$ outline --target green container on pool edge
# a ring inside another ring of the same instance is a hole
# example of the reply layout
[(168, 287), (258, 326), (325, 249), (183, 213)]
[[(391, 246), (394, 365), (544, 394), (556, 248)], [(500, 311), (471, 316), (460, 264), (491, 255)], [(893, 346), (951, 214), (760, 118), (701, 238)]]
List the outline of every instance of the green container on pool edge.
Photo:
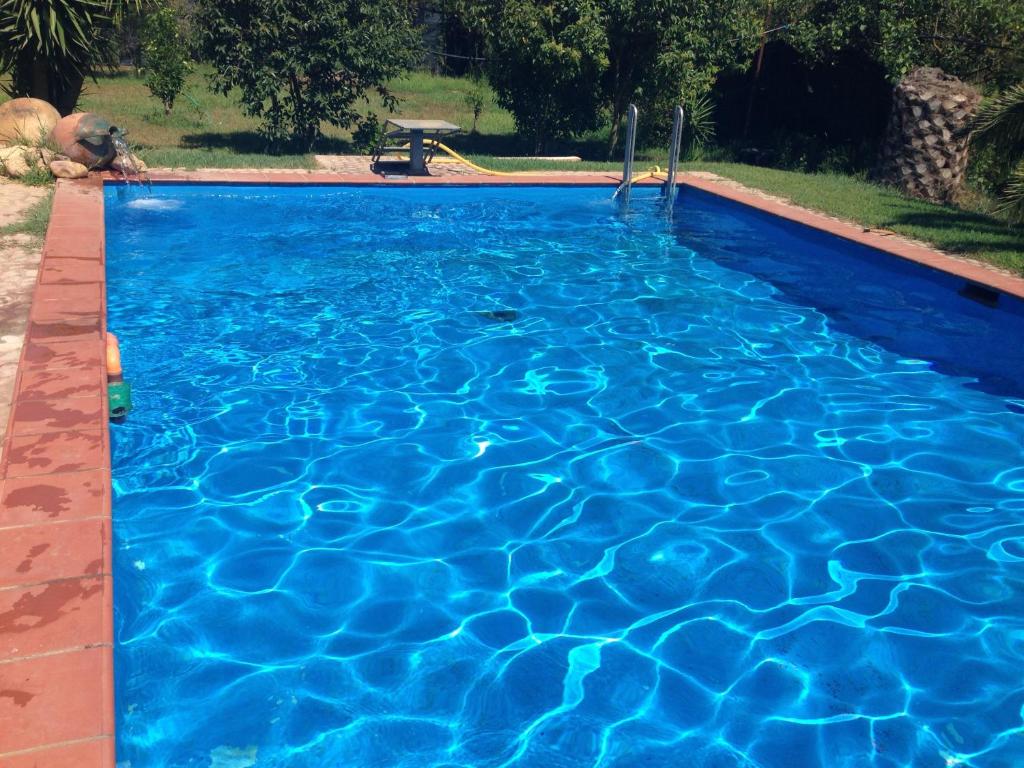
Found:
[(132, 409), (131, 390), (131, 385), (127, 382), (115, 382), (108, 384), (109, 415), (112, 420), (123, 420)]

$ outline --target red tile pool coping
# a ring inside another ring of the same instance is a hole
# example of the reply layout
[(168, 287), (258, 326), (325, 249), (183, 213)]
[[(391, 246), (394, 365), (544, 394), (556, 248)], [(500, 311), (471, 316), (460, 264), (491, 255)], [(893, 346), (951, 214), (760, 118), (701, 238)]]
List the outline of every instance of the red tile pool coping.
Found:
[[(111, 484), (105, 355), (106, 314), (103, 176), (58, 184), (33, 300), (0, 467), (0, 691), (0, 765), (4, 768), (110, 768), (114, 767), (113, 610), (111, 584)], [(681, 183), (1024, 299), (1024, 280), (996, 270), (707, 179), (683, 175)], [(378, 176), (309, 172), (202, 171), (152, 174), (154, 183), (389, 185), (504, 185), (615, 186), (619, 178), (605, 174), (431, 177), (385, 180)]]
[(33, 298), (0, 469), (0, 763), (3, 768), (112, 768), (115, 761), (112, 631), (110, 476), (104, 350), (105, 319), (103, 194), (100, 178), (58, 185)]

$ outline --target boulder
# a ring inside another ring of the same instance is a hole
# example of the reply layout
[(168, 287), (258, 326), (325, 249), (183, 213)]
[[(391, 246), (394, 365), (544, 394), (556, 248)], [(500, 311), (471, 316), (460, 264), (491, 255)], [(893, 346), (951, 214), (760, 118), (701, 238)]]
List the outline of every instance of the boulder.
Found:
[(47, 140), (53, 129), (61, 118), (59, 112), (46, 101), (32, 98), (17, 98), (0, 105), (0, 146), (9, 146), (17, 143), (37, 145)]
[(955, 202), (960, 192), (967, 162), (969, 121), (980, 100), (980, 96), (974, 88), (936, 68), (923, 67), (909, 73), (894, 89), (892, 109), (876, 176), (882, 181), (893, 184), (912, 196), (940, 203)]
[(0, 169), (8, 176), (12, 178), (21, 178), (29, 172), (34, 163), (27, 157), (28, 149), (23, 146), (17, 145), (10, 147), (0, 148)]
[(148, 167), (138, 156), (132, 154), (131, 158), (134, 168), (126, 163), (122, 164), (122, 157), (116, 156), (110, 163), (110, 168), (115, 171), (132, 173), (133, 170), (142, 173), (146, 171)]
[(55, 160), (50, 163), (49, 167), (52, 174), (57, 178), (70, 179), (78, 179), (87, 177), (89, 172), (88, 168), (84, 165), (70, 160)]
[(54, 127), (51, 136), (60, 153), (90, 169), (105, 168), (116, 155), (111, 134), (112, 127), (106, 120), (92, 113), (76, 113), (63, 118)]

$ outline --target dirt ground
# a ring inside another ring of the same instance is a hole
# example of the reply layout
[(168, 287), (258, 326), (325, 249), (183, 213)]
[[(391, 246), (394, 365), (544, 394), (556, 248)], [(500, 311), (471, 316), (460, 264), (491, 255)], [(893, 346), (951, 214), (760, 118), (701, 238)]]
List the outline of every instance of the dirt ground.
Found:
[[(0, 236), (0, 452), (3, 447), (3, 438), (7, 428), (16, 372), (26, 329), (32, 292), (36, 279), (40, 259), (42, 243), (27, 235)], [(49, 192), (46, 188), (30, 187), (0, 179), (0, 228), (16, 223), (24, 216), (25, 212)]]

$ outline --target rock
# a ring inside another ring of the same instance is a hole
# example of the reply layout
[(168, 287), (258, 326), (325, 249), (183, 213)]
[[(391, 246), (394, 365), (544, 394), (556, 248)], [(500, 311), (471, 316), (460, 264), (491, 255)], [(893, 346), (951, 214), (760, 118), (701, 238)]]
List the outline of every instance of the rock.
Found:
[(55, 160), (50, 163), (49, 167), (52, 174), (57, 178), (70, 179), (76, 179), (88, 177), (89, 170), (85, 165), (69, 160)]
[(92, 113), (76, 113), (61, 119), (53, 129), (51, 136), (60, 153), (90, 169), (105, 168), (116, 155), (111, 136), (112, 126), (102, 118)]
[(48, 138), (60, 118), (59, 112), (48, 103), (42, 100), (30, 98), (17, 98), (0, 105), (0, 147), (12, 145), (17, 143), (40, 144)]
[(56, 158), (56, 154), (51, 150), (45, 147), (40, 147), (38, 150), (42, 165), (48, 167)]
[(119, 172), (125, 171), (130, 173), (134, 170), (140, 173), (145, 172), (147, 169), (146, 163), (134, 154), (130, 157), (134, 165), (134, 168), (130, 165), (123, 169), (122, 168), (121, 156), (116, 156), (110, 163), (110, 168)]
[(960, 193), (967, 156), (967, 125), (980, 100), (980, 96), (974, 88), (936, 68), (920, 68), (910, 73), (894, 88), (892, 109), (876, 177), (883, 181), (894, 184), (910, 195), (932, 201), (945, 203), (954, 202)]
[(13, 147), (0, 148), (0, 164), (4, 173), (12, 178), (21, 178), (29, 172), (32, 166), (26, 156), (26, 148), (22, 146), (18, 145)]

